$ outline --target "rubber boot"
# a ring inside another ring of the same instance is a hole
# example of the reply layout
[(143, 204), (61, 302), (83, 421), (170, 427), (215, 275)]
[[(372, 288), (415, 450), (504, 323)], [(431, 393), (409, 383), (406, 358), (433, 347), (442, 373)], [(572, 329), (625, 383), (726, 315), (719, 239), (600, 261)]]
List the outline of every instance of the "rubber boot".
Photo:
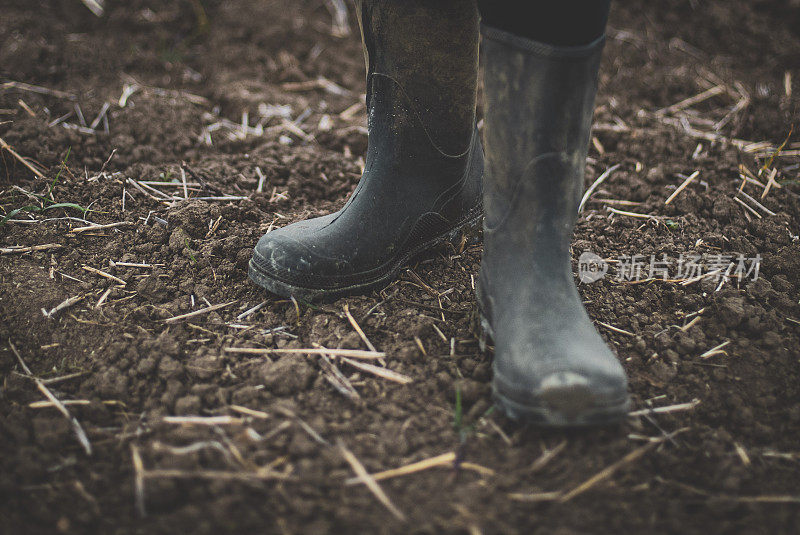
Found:
[(483, 164), (483, 154), (475, 126), (479, 33), (477, 8), (474, 1), (365, 0), (357, 4), (367, 67), (368, 145), (364, 172), (352, 196), (341, 210), (333, 214), (288, 225), (263, 236), (256, 245), (249, 267), (249, 277), (257, 284), (280, 296), (293, 296), (304, 301), (327, 300), (380, 288), (397, 278), (399, 271), (418, 255), (459, 236), (464, 228), (480, 224)]
[(581, 194), (603, 39), (582, 47), (559, 47), (541, 44), (484, 25), (482, 55), (484, 68), (486, 171), (484, 186), (484, 249), (477, 292), (482, 326), (494, 342), (493, 393), (496, 402), (510, 417), (553, 426), (575, 426), (615, 422), (624, 417), (629, 407), (626, 377), (623, 368), (597, 332), (584, 308), (571, 271), (570, 243)]

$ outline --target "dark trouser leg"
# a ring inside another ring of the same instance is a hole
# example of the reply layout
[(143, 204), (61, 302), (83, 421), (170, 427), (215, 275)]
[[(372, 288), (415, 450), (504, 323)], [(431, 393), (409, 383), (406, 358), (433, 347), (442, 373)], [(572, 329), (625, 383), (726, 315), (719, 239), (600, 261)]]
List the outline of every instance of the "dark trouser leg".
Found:
[[(519, 0), (479, 0), (478, 2), (483, 24), (537, 42), (561, 46), (575, 46), (588, 44), (600, 37), (605, 31), (611, 0), (554, 0), (547, 2), (523, 2)], [(521, 15), (523, 6), (527, 11), (541, 5), (541, 14), (530, 17)]]

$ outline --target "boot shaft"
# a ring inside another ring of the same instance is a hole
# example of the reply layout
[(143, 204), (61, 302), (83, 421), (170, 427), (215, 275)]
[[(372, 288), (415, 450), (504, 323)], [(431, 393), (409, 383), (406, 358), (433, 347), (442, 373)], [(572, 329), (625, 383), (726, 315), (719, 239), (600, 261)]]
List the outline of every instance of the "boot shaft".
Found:
[(617, 422), (625, 417), (629, 404), (625, 371), (599, 335), (581, 302), (571, 270), (570, 244), (583, 181), (602, 40), (582, 48), (548, 46), (484, 27), (483, 59), (485, 68), (485, 141), (487, 148), (487, 166), (484, 183), (484, 250), (477, 287), (478, 301), (483, 324), (494, 340), (493, 394), (500, 407), (510, 416), (548, 425), (569, 426)]
[[(432, 144), (446, 156), (462, 155), (469, 149), (474, 126), (477, 89), (479, 25), (477, 7), (474, 0), (357, 0), (356, 4), (367, 69), (367, 105), (371, 123), (375, 120), (390, 121), (389, 130), (402, 131), (404, 124), (415, 121), (421, 122)], [(397, 109), (396, 100), (405, 100), (407, 110)], [(376, 93), (383, 97), (383, 102), (377, 102)], [(391, 102), (385, 102), (387, 92)]]
[(583, 190), (583, 172), (587, 153), (603, 39), (582, 47), (557, 47), (535, 42), (484, 26), (482, 56), (484, 66), (486, 171), (484, 186), (486, 245), (492, 248), (494, 239), (514, 242), (514, 246), (529, 251), (538, 258), (553, 258), (560, 266), (560, 259), (568, 254), (578, 203)]

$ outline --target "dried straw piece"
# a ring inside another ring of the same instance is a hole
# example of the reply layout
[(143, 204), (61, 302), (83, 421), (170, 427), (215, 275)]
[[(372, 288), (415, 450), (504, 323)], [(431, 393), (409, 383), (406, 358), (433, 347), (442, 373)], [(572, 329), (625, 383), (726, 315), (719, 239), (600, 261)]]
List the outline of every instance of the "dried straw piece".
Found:
[(37, 169), (24, 158), (20, 155), (6, 142), (0, 137), (0, 148), (4, 149), (7, 151), (16, 159), (35, 174), (38, 178), (44, 178), (44, 174)]
[(349, 306), (345, 303), (343, 310), (349, 321), (369, 350), (373, 352), (377, 352), (376, 348), (370, 341), (365, 334), (352, 315), (349, 310)]
[(325, 371), (325, 377), (332, 386), (346, 397), (354, 401), (360, 399), (360, 396), (347, 378), (331, 360), (327, 355), (320, 355), (320, 362)]
[(62, 98), (72, 100), (76, 99), (75, 95), (66, 92), (55, 90), (40, 86), (28, 84), (21, 82), (11, 81), (0, 84), (0, 92), (10, 89), (18, 89), (18, 90)]
[(240, 425), (244, 424), (244, 420), (226, 415), (220, 416), (211, 416), (207, 417), (201, 416), (166, 416), (162, 418), (162, 422), (170, 424), (193, 425), (202, 425), (206, 426), (223, 425)]
[(647, 408), (629, 412), (628, 416), (639, 416), (653, 414), (658, 414), (669, 413), (693, 409), (695, 407), (700, 404), (700, 399), (695, 399), (690, 402), (666, 406), (651, 408)]
[(229, 405), (229, 408), (234, 411), (249, 416), (261, 419), (269, 419), (269, 414), (265, 412), (252, 409), (243, 406), (237, 405)]
[(603, 326), (610, 330), (627, 336), (633, 337), (636, 335), (635, 334), (629, 331), (619, 328), (613, 326), (604, 322), (598, 321), (597, 322), (598, 324)]
[(741, 194), (755, 206), (771, 216), (778, 215), (772, 211), (767, 208), (762, 204), (751, 196), (742, 190), (741, 190), (736, 193)]
[(104, 8), (101, 2), (97, 0), (81, 0), (82, 2), (95, 16), (100, 17), (104, 14)]
[(270, 354), (294, 354), (327, 355), (339, 357), (345, 357), (361, 359), (373, 359), (377, 360), (386, 356), (385, 352), (376, 352), (363, 350), (347, 349), (319, 348), (285, 348), (279, 349), (265, 348), (227, 347), (223, 350), (230, 353), (253, 354), (259, 355)]
[(90, 231), (102, 230), (124, 226), (133, 225), (133, 222), (118, 222), (106, 224), (94, 224), (82, 227), (73, 228), (68, 232), (75, 234)]
[(354, 367), (385, 379), (400, 383), (401, 384), (407, 384), (413, 381), (412, 378), (389, 369), (361, 362), (344, 357), (341, 357), (341, 360)]
[(252, 307), (240, 314), (235, 318), (238, 320), (242, 320), (246, 318), (252, 314), (256, 312), (268, 304), (270, 301), (266, 300)]
[(83, 265), (82, 269), (113, 281), (123, 286), (127, 286), (127, 282), (115, 276), (103, 271), (93, 267), (85, 265)]
[(580, 202), (578, 209), (578, 213), (581, 213), (586, 203), (597, 188), (617, 169), (622, 165), (618, 163), (610, 167), (597, 178), (593, 183), (587, 190), (583, 196)]
[(721, 349), (729, 344), (730, 344), (730, 339), (714, 347), (700, 355), (700, 358), (705, 359), (709, 358), (716, 355), (727, 355), (729, 354), (725, 351)]
[(13, 343), (9, 339), (9, 345), (12, 351), (15, 355), (21, 367), (27, 376), (35, 382), (38, 389), (62, 414), (70, 424), (79, 442), (83, 448), (87, 456), (91, 456), (92, 452), (92, 448), (87, 435), (78, 421), (68, 410), (64, 405), (49, 389), (38, 377), (34, 376), (30, 369), (23, 360), (21, 355)]
[(292, 476), (270, 470), (261, 470), (254, 472), (215, 470), (206, 470), (188, 471), (168, 469), (146, 470), (143, 475), (146, 479), (162, 478), (185, 479), (211, 479), (235, 481), (245, 481), (286, 480)]
[(673, 113), (687, 108), (723, 93), (727, 92), (726, 86), (721, 85), (717, 85), (701, 93), (685, 99), (677, 103), (662, 109), (656, 111), (655, 115), (664, 115)]
[(566, 447), (567, 443), (566, 439), (560, 442), (559, 444), (552, 448), (544, 451), (541, 456), (534, 461), (530, 468), (530, 472), (535, 472), (542, 469), (546, 465)]
[(54, 317), (58, 312), (71, 306), (83, 299), (83, 295), (81, 295), (68, 298), (57, 305), (48, 311), (43, 308), (41, 310), (44, 316), (48, 318)]
[(63, 244), (52, 243), (51, 244), (47, 244), (31, 246), (11, 246), (13, 247), (0, 248), (0, 254), (19, 254), (59, 248), (63, 247)]
[(135, 444), (131, 444), (132, 463), (134, 468), (134, 495), (135, 507), (140, 517), (146, 516), (144, 489), (144, 469), (142, 460), (138, 448)]
[(337, 444), (342, 455), (359, 478), (385, 507), (398, 519), (402, 521), (406, 520), (405, 515), (393, 504), (377, 482), (367, 471), (363, 465), (348, 448), (347, 448), (341, 440)]
[(699, 176), (699, 170), (696, 170), (679, 185), (676, 189), (666, 200), (664, 204), (667, 205), (671, 203), (685, 188)]
[(632, 217), (648, 219), (655, 220), (659, 220), (658, 216), (647, 214), (643, 214), (639, 213), (620, 210), (609, 207), (605, 208), (611, 212), (615, 214), (627, 216)]
[(557, 500), (561, 503), (568, 501), (592, 488), (602, 481), (607, 479), (624, 466), (637, 460), (666, 439), (665, 437), (661, 437), (658, 441), (651, 442), (633, 450), (616, 462), (610, 465), (574, 488), (558, 497)]
[[(456, 456), (455, 452), (449, 452), (444, 454), (412, 463), (393, 469), (371, 474), (372, 478), (377, 481), (406, 475), (426, 470), (435, 467), (451, 464), (456, 461)], [(346, 480), (345, 485), (351, 485), (364, 483), (363, 479), (357, 477)]]
[(216, 310), (229, 306), (237, 302), (236, 300), (228, 302), (209, 306), (205, 308), (184, 314), (172, 317), (163, 321), (166, 323), (172, 323), (180, 321), (186, 319), (209, 313)]

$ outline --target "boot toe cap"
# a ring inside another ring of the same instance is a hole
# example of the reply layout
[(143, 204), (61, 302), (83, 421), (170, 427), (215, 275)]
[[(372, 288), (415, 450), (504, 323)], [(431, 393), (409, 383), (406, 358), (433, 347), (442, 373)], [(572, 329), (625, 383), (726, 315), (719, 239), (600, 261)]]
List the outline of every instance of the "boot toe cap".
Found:
[(291, 295), (310, 297), (316, 290), (325, 291), (349, 283), (349, 279), (354, 277), (352, 263), (347, 254), (340, 250), (341, 243), (320, 233), (330, 216), (298, 222), (270, 232), (260, 238), (254, 249), (250, 265), (251, 278), (258, 284), (277, 294), (286, 296)]
[(291, 278), (311, 272), (313, 264), (317, 263), (314, 252), (281, 229), (263, 235), (255, 246), (253, 254), (253, 262), (266, 272), (286, 278)]
[(563, 426), (577, 426), (610, 423), (624, 419), (629, 407), (628, 386), (623, 370), (589, 369), (561, 369), (543, 370), (538, 373), (515, 374), (513, 379), (495, 370), (493, 385), (495, 399), (511, 418), (531, 420), (548, 425)]

